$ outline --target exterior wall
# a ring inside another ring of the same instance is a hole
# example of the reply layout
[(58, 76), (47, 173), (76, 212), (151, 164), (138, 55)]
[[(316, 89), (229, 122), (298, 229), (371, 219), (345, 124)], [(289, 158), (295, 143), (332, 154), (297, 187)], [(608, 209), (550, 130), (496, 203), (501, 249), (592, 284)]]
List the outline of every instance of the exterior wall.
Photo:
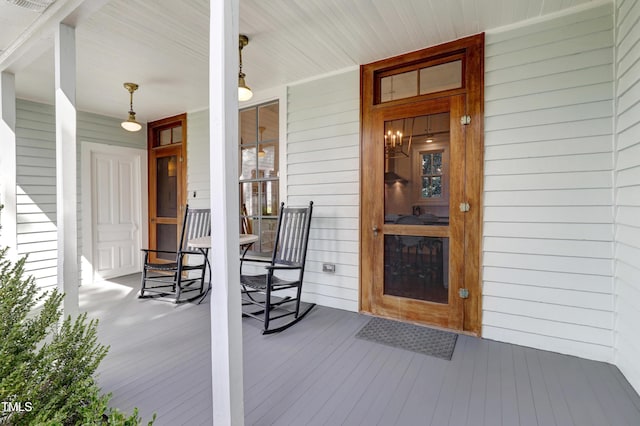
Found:
[(29, 255), (26, 267), (26, 273), (35, 277), (38, 285), (45, 288), (55, 286), (57, 282), (57, 239), (56, 216), (56, 164), (55, 119), (53, 106), (18, 100), (16, 104), (17, 186), (17, 251), (20, 256)]
[(640, 2), (629, 0), (620, 0), (615, 3), (617, 7), (616, 32), (616, 99), (616, 129), (617, 135), (615, 173), (615, 286), (616, 308), (615, 345), (616, 349), (615, 362), (634, 388), (640, 393), (640, 341), (637, 327), (640, 322), (640, 42), (640, 27), (637, 22), (640, 17)]
[(525, 26), (487, 33), (485, 74), (485, 172), (483, 262), (483, 337), (604, 361), (613, 362), (613, 327), (614, 323), (612, 178), (613, 160), (613, 20), (611, 4), (606, 4), (592, 9)]
[[(55, 146), (55, 111), (53, 106), (18, 99), (16, 107), (17, 111), (16, 129), (17, 143), (17, 250), (19, 255), (29, 254), (26, 266), (27, 273), (35, 277), (38, 285), (43, 288), (55, 286), (57, 281), (56, 175)], [(78, 147), (78, 168), (80, 168), (80, 150), (82, 141), (140, 148), (146, 148), (146, 132), (130, 133), (122, 130), (117, 119), (79, 112), (77, 133)], [(82, 253), (82, 224), (78, 222), (78, 254)], [(82, 218), (81, 205), (78, 204), (78, 219)], [(82, 175), (78, 169), (78, 179)], [(80, 193), (77, 200), (81, 200)]]
[(210, 208), (210, 178), (209, 155), (209, 109), (197, 112), (187, 114), (187, 202), (191, 208)]
[[(304, 298), (324, 305), (354, 311), (358, 310), (359, 225), (359, 72), (356, 70), (288, 87), (287, 140), (287, 152), (285, 164), (287, 179), (287, 204), (295, 206), (308, 204), (309, 200), (315, 201), (305, 273)], [(322, 272), (322, 263), (336, 264), (335, 273)]]

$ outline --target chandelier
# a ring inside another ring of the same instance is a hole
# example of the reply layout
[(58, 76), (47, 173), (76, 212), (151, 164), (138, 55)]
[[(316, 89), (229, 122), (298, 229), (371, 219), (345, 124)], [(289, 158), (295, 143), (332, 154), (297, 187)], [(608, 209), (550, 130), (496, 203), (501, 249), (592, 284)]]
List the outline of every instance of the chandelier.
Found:
[[(409, 157), (411, 153), (411, 147), (413, 136), (414, 118), (390, 121), (385, 123), (384, 145), (385, 153), (385, 158), (396, 158)], [(405, 135), (405, 124), (410, 122), (409, 131), (409, 136)]]

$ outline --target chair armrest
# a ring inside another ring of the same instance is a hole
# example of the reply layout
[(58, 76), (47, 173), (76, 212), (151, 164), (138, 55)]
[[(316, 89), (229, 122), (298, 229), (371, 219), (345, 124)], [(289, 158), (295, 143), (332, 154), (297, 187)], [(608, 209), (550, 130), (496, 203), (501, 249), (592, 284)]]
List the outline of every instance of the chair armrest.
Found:
[(177, 254), (177, 252), (175, 251), (162, 250), (148, 249), (142, 249), (140, 250), (146, 253), (148, 253), (152, 252), (153, 253), (162, 253)]
[(301, 266), (285, 265), (269, 265), (264, 267), (266, 268), (264, 269), (271, 270), (292, 270), (301, 269)]

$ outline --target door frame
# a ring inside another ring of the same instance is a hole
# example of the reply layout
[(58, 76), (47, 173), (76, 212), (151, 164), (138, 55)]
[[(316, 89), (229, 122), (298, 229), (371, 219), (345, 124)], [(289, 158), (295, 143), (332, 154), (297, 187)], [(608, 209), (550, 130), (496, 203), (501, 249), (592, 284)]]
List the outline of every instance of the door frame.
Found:
[[(464, 284), (458, 285), (467, 289), (470, 295), (463, 301), (461, 327), (455, 330), (477, 335), (481, 335), (481, 302), (482, 297), (481, 273), (482, 205), (484, 146), (484, 33), (451, 42), (375, 62), (361, 66), (360, 91), (361, 95), (360, 114), (360, 263), (359, 310), (364, 313), (375, 314), (374, 286), (372, 269), (368, 265), (369, 260), (381, 262), (375, 256), (375, 243), (372, 228), (382, 229), (383, 223), (369, 212), (378, 197), (384, 197), (381, 193), (383, 186), (379, 176), (382, 172), (370, 166), (372, 157), (370, 152), (373, 138), (371, 133), (375, 111), (386, 108), (413, 104), (444, 97), (464, 95), (466, 99), (466, 115), (470, 117), (470, 123), (464, 126), (466, 159), (464, 172), (465, 201), (472, 207), (464, 215), (464, 236), (463, 241), (465, 262), (462, 274)], [(376, 87), (378, 79), (397, 70), (404, 71), (419, 64), (440, 63), (453, 56), (464, 58), (463, 73), (463, 83), (461, 88), (379, 103), (380, 94)], [(372, 190), (367, 181), (377, 183), (380, 179), (380, 190)], [(410, 318), (412, 322), (437, 325), (417, 318)]]
[(141, 197), (139, 210), (137, 216), (140, 230), (139, 235), (139, 241), (140, 247), (146, 247), (148, 240), (148, 212), (147, 151), (143, 149), (81, 141), (81, 215), (82, 243), (81, 276), (82, 282), (89, 283), (95, 280), (93, 261), (94, 244), (93, 235), (93, 216), (92, 171), (92, 163), (91, 158), (94, 153), (111, 154), (125, 154), (136, 159), (140, 171), (138, 182)]
[[(179, 173), (180, 181), (177, 187), (177, 200), (178, 204), (177, 208), (176, 229), (176, 241), (179, 241), (179, 237), (184, 213), (183, 207), (186, 205), (188, 188), (187, 177), (187, 113), (181, 114), (147, 123), (148, 179), (148, 212), (147, 216), (148, 220), (148, 248), (153, 249), (157, 249), (156, 232), (155, 225), (158, 223), (173, 224), (169, 221), (163, 220), (159, 222), (151, 215), (155, 212), (156, 206), (157, 188), (155, 179), (156, 165), (156, 152), (159, 152), (179, 149), (180, 153), (179, 162)], [(182, 130), (180, 143), (154, 147), (154, 137), (157, 132), (165, 128), (174, 126), (180, 123)], [(150, 253), (150, 261), (154, 262), (163, 263), (170, 262), (165, 260), (158, 258), (155, 253)]]

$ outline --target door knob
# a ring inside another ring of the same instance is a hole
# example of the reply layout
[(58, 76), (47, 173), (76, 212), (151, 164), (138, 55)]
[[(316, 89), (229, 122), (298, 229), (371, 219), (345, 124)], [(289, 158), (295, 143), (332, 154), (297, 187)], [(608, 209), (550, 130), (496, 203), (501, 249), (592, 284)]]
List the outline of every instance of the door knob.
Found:
[(379, 228), (377, 226), (373, 226), (372, 230), (374, 234), (374, 236), (377, 236), (379, 231)]

